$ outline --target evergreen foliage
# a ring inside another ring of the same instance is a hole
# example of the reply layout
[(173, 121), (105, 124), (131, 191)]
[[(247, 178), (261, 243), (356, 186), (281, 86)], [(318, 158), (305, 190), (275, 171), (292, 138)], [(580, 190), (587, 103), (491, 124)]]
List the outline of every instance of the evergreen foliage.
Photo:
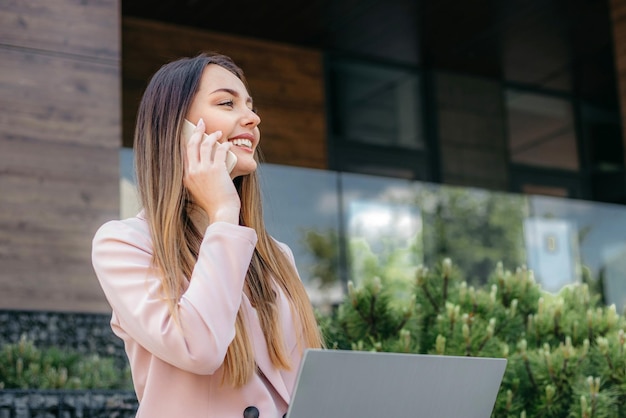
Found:
[(534, 280), (532, 271), (520, 267), (514, 272), (506, 271), (500, 262), (484, 286), (475, 287), (460, 279), (460, 272), (446, 258), (432, 270), (421, 266), (417, 268), (414, 282), (408, 290), (409, 297), (397, 298), (398, 285), (387, 278), (373, 275), (364, 278), (358, 287), (350, 283), (347, 297), (333, 314), (319, 319), (329, 348), (464, 356), (501, 357), (509, 359), (492, 417), (498, 418), (544, 417), (549, 418), (579, 417), (584, 418), (626, 417), (626, 390), (625, 317), (616, 312), (615, 306), (605, 307), (600, 304), (600, 297), (592, 293), (586, 283), (567, 286), (555, 295), (544, 292)]
[(0, 389), (128, 389), (132, 387), (128, 370), (121, 370), (115, 366), (113, 359), (100, 357), (96, 355), (84, 356), (74, 352), (54, 347), (43, 349), (38, 348), (23, 335), (19, 342), (15, 344), (6, 344), (0, 350)]

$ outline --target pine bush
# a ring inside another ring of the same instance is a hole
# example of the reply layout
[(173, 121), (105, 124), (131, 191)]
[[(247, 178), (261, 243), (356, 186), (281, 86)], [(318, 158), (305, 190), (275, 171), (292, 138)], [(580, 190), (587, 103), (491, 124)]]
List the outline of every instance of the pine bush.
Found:
[(416, 269), (414, 282), (405, 288), (405, 293), (398, 298), (398, 283), (387, 277), (364, 277), (358, 285), (349, 282), (347, 296), (332, 314), (318, 318), (329, 348), (446, 355), (508, 358), (508, 363), (492, 416), (496, 418), (517, 418), (532, 417), (561, 418), (572, 417), (589, 418), (626, 417), (626, 363), (624, 327), (626, 323), (624, 315), (618, 314), (614, 305), (607, 307), (600, 304), (600, 296), (592, 294), (587, 284), (568, 285), (556, 295), (543, 291), (534, 279), (532, 271), (522, 268), (507, 272), (500, 262), (484, 285), (473, 286), (460, 279), (461, 274), (447, 258), (431, 270), (422, 266)]

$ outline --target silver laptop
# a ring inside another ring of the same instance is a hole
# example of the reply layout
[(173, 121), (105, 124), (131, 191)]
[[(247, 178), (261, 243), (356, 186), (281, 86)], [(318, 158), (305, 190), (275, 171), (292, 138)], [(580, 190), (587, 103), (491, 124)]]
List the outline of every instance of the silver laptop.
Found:
[(367, 418), (490, 418), (507, 363), (506, 359), (427, 355), (328, 350), (307, 350), (302, 361), (287, 418), (346, 418), (350, 417)]

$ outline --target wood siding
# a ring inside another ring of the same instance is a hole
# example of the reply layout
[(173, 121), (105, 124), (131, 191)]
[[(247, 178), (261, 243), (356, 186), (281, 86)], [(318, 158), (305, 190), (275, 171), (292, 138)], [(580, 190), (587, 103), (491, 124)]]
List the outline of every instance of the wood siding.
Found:
[[(624, 150), (626, 150), (626, 0), (610, 0), (611, 13), (611, 17), (613, 25), (613, 40), (618, 89), (618, 95), (620, 103), (622, 127), (622, 136), (624, 143)], [(626, 153), (623, 158), (626, 162)]]
[(162, 65), (178, 57), (195, 55), (203, 51), (216, 51), (229, 56), (244, 69), (249, 86), (262, 120), (261, 128), (262, 136), (261, 148), (267, 162), (271, 163), (323, 169), (327, 167), (326, 134), (324, 100), (322, 55), (319, 51), (210, 32), (135, 18), (125, 17), (122, 22), (123, 90), (123, 104), (124, 144), (131, 147), (137, 106), (150, 76)]
[(79, 1), (75, 0), (6, 0), (0, 7), (0, 286), (0, 307), (6, 309), (89, 311), (109, 311), (91, 265), (91, 240), (97, 227), (106, 220), (117, 217), (119, 212), (119, 181), (118, 154), (121, 143), (120, 92), (120, 21), (118, 0)]

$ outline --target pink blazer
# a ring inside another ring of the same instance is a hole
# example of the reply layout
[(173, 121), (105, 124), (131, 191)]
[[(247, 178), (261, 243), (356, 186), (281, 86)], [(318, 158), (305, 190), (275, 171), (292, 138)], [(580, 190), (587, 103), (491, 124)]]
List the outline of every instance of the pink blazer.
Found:
[[(191, 418), (241, 418), (246, 407), (255, 406), (260, 412), (260, 418), (279, 418), (285, 414), (290, 400), (302, 354), (298, 346), (289, 306), (284, 294), (278, 289), (280, 318), (288, 350), (291, 354), (292, 366), (290, 370), (275, 369), (272, 365), (256, 312), (243, 292), (244, 280), (257, 239), (254, 229), (225, 223), (215, 223), (207, 228), (196, 266), (178, 305), (181, 327), (176, 325), (160, 292), (160, 280), (157, 272), (151, 267), (153, 247), (146, 220), (140, 213), (136, 218), (105, 223), (97, 232), (93, 241), (92, 256), (93, 266), (106, 297), (112, 308), (111, 326), (115, 334), (123, 339), (131, 368), (134, 386), (139, 402), (138, 418), (180, 417)], [(248, 329), (259, 371), (244, 387), (232, 388), (228, 383), (222, 384), (223, 362), (227, 348), (234, 338), (236, 313), (242, 304), (244, 309)], [(281, 245), (293, 263), (293, 256), (287, 246)]]

